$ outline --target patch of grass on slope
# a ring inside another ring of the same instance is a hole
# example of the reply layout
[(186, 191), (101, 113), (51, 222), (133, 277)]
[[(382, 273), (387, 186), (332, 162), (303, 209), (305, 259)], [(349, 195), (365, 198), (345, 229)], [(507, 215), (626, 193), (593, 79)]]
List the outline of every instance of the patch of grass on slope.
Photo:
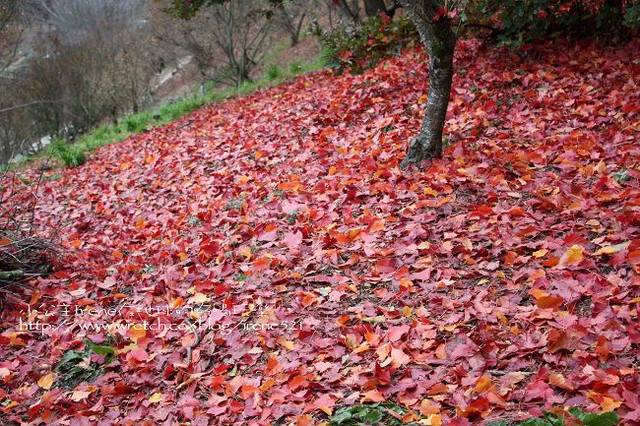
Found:
[(324, 67), (324, 63), (319, 56), (316, 60), (308, 63), (296, 63), (296, 67), (292, 67), (288, 70), (270, 69), (259, 79), (250, 82), (246, 82), (239, 86), (209, 91), (203, 95), (193, 95), (153, 109), (126, 116), (120, 119), (118, 124), (107, 124), (100, 126), (81, 136), (73, 143), (60, 139), (56, 140), (37, 155), (32, 157), (27, 157), (17, 163), (17, 166), (48, 155), (68, 167), (75, 167), (84, 163), (88, 153), (102, 146), (121, 141), (132, 135), (175, 120), (191, 112), (208, 104), (221, 101), (238, 96), (247, 95), (259, 89), (277, 85), (292, 77), (309, 72), (318, 70)]

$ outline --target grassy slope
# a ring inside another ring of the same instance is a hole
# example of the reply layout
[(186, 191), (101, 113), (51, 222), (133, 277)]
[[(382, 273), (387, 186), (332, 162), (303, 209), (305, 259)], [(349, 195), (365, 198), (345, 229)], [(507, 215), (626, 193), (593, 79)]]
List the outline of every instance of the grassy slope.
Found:
[(118, 124), (104, 124), (79, 137), (78, 142), (70, 143), (62, 139), (55, 140), (38, 154), (26, 157), (13, 165), (19, 167), (41, 158), (50, 158), (72, 168), (86, 162), (87, 154), (99, 147), (124, 140), (132, 135), (175, 120), (191, 112), (208, 104), (222, 101), (235, 97), (249, 94), (259, 89), (274, 86), (301, 74), (321, 69), (325, 65), (319, 56), (316, 60), (305, 62), (294, 62), (284, 69), (274, 65), (270, 66), (262, 77), (236, 87), (218, 88), (210, 89), (205, 95), (193, 95), (159, 107), (126, 116), (119, 120)]

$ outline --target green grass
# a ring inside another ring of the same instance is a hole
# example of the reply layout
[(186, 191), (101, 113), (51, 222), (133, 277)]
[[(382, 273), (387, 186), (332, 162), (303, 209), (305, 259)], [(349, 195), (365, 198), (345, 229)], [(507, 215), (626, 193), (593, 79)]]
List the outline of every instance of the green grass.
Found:
[(266, 74), (267, 78), (272, 81), (277, 79), (282, 76), (282, 72), (281, 68), (274, 64), (269, 67)]
[(53, 157), (57, 158), (60, 161), (67, 167), (75, 167), (83, 164), (86, 160), (85, 150), (74, 144), (70, 144), (62, 139), (56, 139), (51, 143), (47, 149)]
[(110, 144), (122, 141), (132, 135), (175, 120), (184, 116), (189, 113), (206, 105), (239, 96), (247, 95), (260, 89), (277, 85), (289, 79), (298, 75), (322, 69), (325, 65), (320, 56), (313, 61), (305, 63), (297, 62), (293, 64), (286, 71), (274, 65), (267, 69), (262, 77), (253, 81), (246, 82), (236, 87), (214, 88), (207, 90), (204, 95), (192, 95), (156, 108), (122, 117), (117, 124), (104, 124), (82, 135), (73, 143), (60, 139), (56, 140), (36, 155), (24, 158), (8, 167), (14, 168), (22, 166), (32, 161), (46, 157), (51, 157), (68, 167), (75, 167), (84, 163), (89, 153), (97, 148)]

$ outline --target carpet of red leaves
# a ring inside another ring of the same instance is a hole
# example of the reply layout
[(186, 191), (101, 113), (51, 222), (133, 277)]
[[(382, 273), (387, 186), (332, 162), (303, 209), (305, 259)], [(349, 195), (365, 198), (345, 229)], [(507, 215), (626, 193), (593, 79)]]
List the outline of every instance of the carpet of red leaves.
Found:
[[(640, 227), (640, 39), (614, 48), (555, 41), (520, 54), (467, 41), (460, 45), (447, 129), (452, 139), (443, 159), (429, 163), (423, 170), (398, 170), (407, 140), (419, 129), (428, 81), (422, 52), (409, 51), (360, 76), (315, 73), (258, 93), (207, 107), (171, 124), (96, 151), (89, 162), (41, 185), (36, 219), (41, 226), (60, 226), (67, 254), (64, 265), (53, 276), (35, 281), (31, 312), (18, 305), (2, 313), (0, 355), (0, 420), (55, 424), (229, 424), (318, 424), (341, 405), (389, 400), (412, 409), (406, 421), (426, 418), (425, 424), (465, 425), (492, 419), (522, 419), (554, 406), (580, 406), (589, 411), (617, 411), (626, 425), (640, 422)], [(85, 338), (118, 348), (118, 355), (95, 381), (69, 389), (57, 387), (55, 367), (66, 350), (81, 349)], [(27, 320), (61, 326), (42, 333), (20, 330), (18, 323)], [(111, 331), (87, 331), (87, 324), (112, 326)], [(195, 333), (184, 324), (197, 324), (198, 316), (205, 321)], [(156, 327), (125, 329), (145, 322)], [(186, 309), (203, 304), (201, 312)]]

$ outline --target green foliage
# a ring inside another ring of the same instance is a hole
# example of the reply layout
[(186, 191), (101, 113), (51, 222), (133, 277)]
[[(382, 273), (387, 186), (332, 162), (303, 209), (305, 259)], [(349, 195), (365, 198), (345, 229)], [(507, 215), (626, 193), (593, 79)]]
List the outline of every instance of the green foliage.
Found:
[(403, 423), (399, 417), (406, 412), (402, 407), (390, 402), (375, 404), (363, 404), (340, 408), (333, 414), (329, 420), (330, 426), (348, 426), (371, 425), (380, 425), (401, 426)]
[(76, 167), (83, 164), (86, 160), (85, 152), (81, 148), (62, 139), (56, 139), (48, 147), (52, 156), (58, 159), (68, 167)]
[(143, 113), (139, 114), (131, 115), (125, 118), (124, 123), (126, 131), (134, 133), (140, 132), (146, 129), (146, 125), (150, 120), (149, 113)]
[(624, 32), (626, 29), (640, 26), (640, 5), (621, 6), (620, 2), (615, 0), (605, 0), (601, 3), (590, 0), (573, 1), (563, 0), (481, 0), (472, 3), (468, 15), (477, 20), (487, 22), (496, 17), (500, 27), (499, 40), (505, 44), (517, 45), (534, 40), (548, 37), (558, 33), (588, 36), (595, 34), (612, 34)]
[(625, 11), (624, 18), (624, 22), (623, 20), (624, 25), (630, 28), (640, 28), (640, 4), (635, 4), (637, 5), (632, 5), (627, 7)]
[(269, 67), (266, 74), (267, 79), (271, 81), (275, 80), (280, 77), (282, 76), (282, 70), (278, 66), (274, 64)]
[(400, 18), (393, 21), (386, 17), (378, 17), (368, 19), (356, 28), (342, 27), (321, 36), (324, 58), (327, 65), (336, 68), (340, 72), (348, 69), (353, 73), (360, 73), (374, 66), (386, 57), (399, 54), (404, 47), (410, 46), (418, 42), (418, 35), (412, 23), (406, 18)]
[(301, 63), (297, 61), (293, 62), (289, 65), (289, 70), (292, 75), (296, 75), (301, 73), (303, 71), (303, 67)]
[[(84, 340), (85, 347), (83, 351), (69, 350), (64, 353), (55, 370), (61, 375), (56, 385), (65, 388), (73, 388), (83, 381), (90, 382), (102, 374), (103, 366), (112, 362), (115, 357), (116, 352), (113, 347), (105, 345), (98, 345), (87, 339)], [(99, 364), (90, 360), (93, 353), (106, 357), (103, 365)]]
[(586, 413), (579, 408), (575, 407), (568, 410), (572, 415), (582, 421), (584, 425), (589, 426), (616, 426), (619, 420), (617, 414), (614, 412), (607, 412), (598, 414), (592, 413)]
[(620, 184), (624, 184), (628, 181), (629, 181), (631, 177), (627, 169), (620, 169), (612, 175), (615, 180)]
[[(585, 426), (614, 426), (618, 424), (619, 418), (615, 412), (607, 412), (598, 414), (592, 413), (587, 413), (578, 407), (573, 407), (566, 413), (562, 413), (574, 418), (570, 424), (574, 424), (578, 421)], [(545, 412), (542, 417), (529, 419), (518, 423), (511, 423), (502, 420), (487, 423), (487, 426), (565, 426), (565, 417), (556, 413)]]

